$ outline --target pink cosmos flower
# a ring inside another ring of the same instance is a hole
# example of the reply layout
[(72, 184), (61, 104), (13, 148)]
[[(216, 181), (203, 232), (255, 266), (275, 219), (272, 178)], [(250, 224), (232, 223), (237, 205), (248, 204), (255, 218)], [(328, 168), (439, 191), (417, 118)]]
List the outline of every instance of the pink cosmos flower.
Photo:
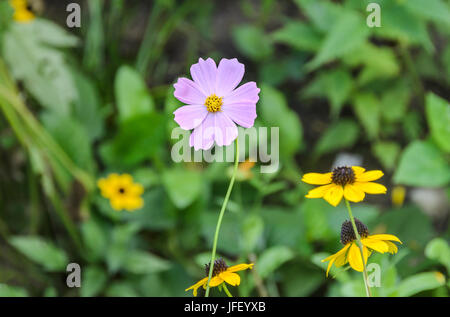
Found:
[(196, 150), (200, 149), (207, 150), (211, 148), (215, 141), (218, 146), (230, 145), (238, 136), (238, 129), (236, 124), (246, 128), (253, 127), (256, 116), (256, 104), (259, 99), (258, 95), (260, 91), (255, 82), (249, 82), (236, 88), (241, 81), (245, 72), (244, 65), (238, 62), (237, 58), (229, 59), (223, 58), (217, 67), (213, 59), (209, 58), (204, 61), (201, 57), (198, 63), (191, 66), (190, 71), (193, 81), (186, 78), (180, 78), (174, 85), (175, 90), (174, 95), (180, 101), (187, 104), (174, 111), (175, 120), (184, 131), (194, 129), (190, 137), (190, 145)]

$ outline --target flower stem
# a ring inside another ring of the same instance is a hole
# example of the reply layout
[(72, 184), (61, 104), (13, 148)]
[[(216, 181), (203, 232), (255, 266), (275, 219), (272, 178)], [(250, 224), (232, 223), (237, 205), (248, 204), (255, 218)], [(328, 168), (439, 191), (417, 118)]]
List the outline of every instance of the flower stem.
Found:
[(227, 288), (225, 281), (222, 285), (223, 288), (228, 297), (233, 297)]
[(365, 287), (367, 297), (372, 297), (371, 293), (370, 288), (368, 284), (368, 277), (366, 267), (366, 265), (363, 252), (363, 246), (361, 240), (352, 212), (350, 205), (350, 204), (346, 198), (345, 200), (346, 204), (351, 222), (357, 239), (357, 243), (359, 247), (361, 254), (363, 266), (363, 276)]
[(236, 153), (234, 165), (234, 169), (232, 177), (223, 203), (221, 209), (218, 220), (214, 237), (213, 246), (211, 257), (210, 268), (208, 276), (207, 286), (206, 290), (205, 297), (209, 297), (209, 291), (210, 287), (209, 284), (211, 280), (216, 252), (218, 237), (223, 216), (232, 190), (234, 183), (238, 165), (239, 157), (239, 149), (238, 140), (236, 137)]

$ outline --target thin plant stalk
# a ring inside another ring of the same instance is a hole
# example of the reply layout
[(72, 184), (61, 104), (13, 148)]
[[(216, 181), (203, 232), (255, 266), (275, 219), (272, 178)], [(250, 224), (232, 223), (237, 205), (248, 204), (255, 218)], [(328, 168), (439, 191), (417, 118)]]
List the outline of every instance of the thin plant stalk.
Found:
[(208, 297), (210, 288), (209, 284), (212, 277), (212, 275), (216, 253), (218, 238), (223, 216), (226, 209), (227, 204), (233, 187), (238, 166), (239, 156), (239, 149), (238, 140), (236, 137), (236, 154), (235, 158), (234, 169), (230, 183), (221, 209), (216, 227), (215, 235), (214, 236), (213, 247), (211, 255), (211, 259), (206, 291), (205, 297)]
[(357, 243), (359, 247), (362, 259), (363, 267), (363, 277), (365, 286), (366, 294), (367, 297), (372, 297), (371, 293), (370, 288), (368, 284), (368, 276), (363, 251), (363, 246), (361, 240), (352, 212), (350, 205), (350, 204), (346, 198), (345, 200), (346, 204), (351, 222), (357, 239)]
[(223, 283), (222, 286), (224, 290), (228, 297), (233, 297), (231, 293), (229, 291), (226, 285), (226, 283)]

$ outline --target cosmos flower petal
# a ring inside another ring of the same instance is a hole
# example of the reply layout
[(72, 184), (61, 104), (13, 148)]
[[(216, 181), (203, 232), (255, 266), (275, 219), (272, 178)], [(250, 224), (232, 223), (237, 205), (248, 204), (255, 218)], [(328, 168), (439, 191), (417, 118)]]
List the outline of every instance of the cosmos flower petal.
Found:
[(336, 186), (330, 188), (326, 193), (324, 196), (324, 199), (333, 206), (335, 206), (335, 207), (339, 204), (342, 199), (343, 195), (343, 191), (344, 193), (342, 186), (338, 185), (334, 185)]
[(215, 90), (217, 95), (223, 97), (228, 95), (232, 90), (236, 88), (241, 81), (244, 75), (245, 69), (244, 65), (238, 62), (236, 58), (231, 59), (227, 59), (223, 58), (220, 62), (217, 71), (217, 75), (216, 88)]
[(227, 269), (228, 272), (235, 272), (244, 270), (248, 269), (252, 269), (254, 265), (253, 263), (247, 264), (243, 263), (245, 264), (240, 264), (232, 266)]
[(202, 286), (206, 284), (208, 279), (208, 277), (204, 278), (195, 284), (186, 289), (185, 291), (189, 291), (189, 290), (193, 289), (193, 295), (196, 296), (197, 296), (197, 289)]
[(224, 281), (233, 286), (236, 286), (240, 284), (240, 276), (236, 273), (235, 273), (227, 271), (220, 273), (219, 275)]
[(189, 79), (185, 78), (179, 78), (177, 82), (174, 85), (175, 90), (174, 95), (177, 99), (184, 103), (189, 104), (198, 104), (203, 105), (207, 97), (200, 89), (197, 83)]
[(372, 171), (368, 171), (356, 176), (356, 181), (359, 182), (369, 182), (381, 178), (384, 174), (382, 171), (378, 170), (374, 170)]
[(174, 111), (175, 118), (174, 119), (180, 126), (183, 130), (189, 130), (193, 129), (197, 127), (201, 124), (208, 114), (206, 106), (202, 105), (186, 105), (188, 106), (183, 106)]
[(354, 185), (363, 191), (369, 194), (385, 194), (387, 190), (385, 186), (377, 183), (369, 182), (356, 182)]
[(245, 128), (248, 128), (252, 127), (257, 116), (256, 111), (256, 103), (247, 103), (243, 102), (243, 103), (228, 104), (222, 106), (222, 111), (232, 120), (237, 124)]
[(363, 200), (365, 196), (364, 191), (363, 191), (357, 186), (353, 184), (346, 184), (344, 188), (344, 197), (348, 200), (354, 202), (359, 202)]
[(374, 235), (371, 235), (366, 238), (371, 239), (382, 240), (395, 241), (401, 243), (400, 239), (393, 235), (387, 234), (378, 234)]
[(215, 118), (212, 113), (208, 113), (208, 114), (204, 120), (199, 126), (195, 128), (191, 134), (190, 139), (190, 146), (193, 146), (196, 151), (200, 149), (207, 150), (213, 146), (214, 142), (214, 136), (215, 128), (214, 126), (215, 122)]
[(217, 145), (222, 146), (228, 146), (237, 138), (238, 134), (238, 129), (234, 122), (225, 114), (220, 112), (217, 112), (211, 115), (215, 118), (215, 127), (214, 138)]
[(304, 182), (310, 184), (317, 185), (321, 185), (330, 184), (332, 179), (332, 173), (330, 172), (328, 173), (308, 173), (303, 175), (302, 180)]
[(383, 253), (388, 252), (389, 248), (388, 244), (381, 240), (372, 239), (362, 238), (361, 241), (363, 245), (380, 253)]
[(309, 198), (322, 198), (327, 192), (327, 191), (336, 186), (335, 184), (327, 184), (329, 185), (325, 185), (317, 187), (309, 191), (307, 195), (304, 197)]
[(199, 63), (192, 65), (190, 69), (191, 75), (194, 81), (198, 86), (198, 88), (202, 91), (205, 96), (209, 96), (215, 92), (217, 73), (217, 68), (215, 63), (213, 59), (209, 58), (205, 60), (199, 57)]
[(257, 87), (255, 82), (249, 82), (242, 85), (233, 91), (223, 98), (223, 103), (224, 105), (240, 103), (252, 103), (256, 104), (258, 102), (260, 89)]

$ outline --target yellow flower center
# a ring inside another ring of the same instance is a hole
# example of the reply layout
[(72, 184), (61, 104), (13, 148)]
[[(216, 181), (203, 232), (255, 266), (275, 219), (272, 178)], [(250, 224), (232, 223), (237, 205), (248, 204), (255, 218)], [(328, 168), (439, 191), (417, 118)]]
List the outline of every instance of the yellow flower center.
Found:
[(220, 111), (221, 107), (222, 103), (223, 105), (222, 97), (218, 97), (217, 95), (213, 94), (211, 96), (207, 97), (207, 98), (204, 105), (206, 106), (208, 111), (211, 112), (215, 112)]

